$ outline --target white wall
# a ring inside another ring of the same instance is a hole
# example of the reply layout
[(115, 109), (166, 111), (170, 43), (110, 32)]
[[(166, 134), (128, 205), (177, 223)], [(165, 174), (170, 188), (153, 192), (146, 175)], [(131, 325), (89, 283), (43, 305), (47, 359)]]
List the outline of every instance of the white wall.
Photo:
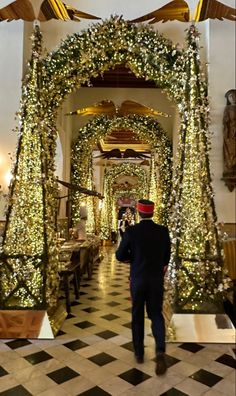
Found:
[[(223, 153), (222, 149), (223, 145), (223, 114), (226, 103), (225, 93), (230, 89), (235, 89), (235, 23), (227, 21), (222, 22), (218, 21), (210, 21), (209, 59), (209, 93), (211, 121), (211, 131), (213, 135), (212, 141), (211, 162), (213, 177), (213, 186), (215, 193), (215, 202), (219, 221), (228, 222), (236, 222), (236, 213), (235, 190), (231, 193), (221, 179), (223, 172)], [(225, 3), (234, 7), (236, 2), (229, 0)]]
[[(0, 89), (0, 184), (4, 193), (8, 192), (9, 178), (9, 174), (12, 168), (13, 161), (10, 159), (13, 157), (15, 161), (15, 153), (17, 141), (17, 134), (13, 130), (18, 124), (15, 118), (15, 113), (18, 111), (20, 102), (21, 90), (22, 64), (23, 60), (23, 23), (19, 21), (15, 23), (0, 22), (0, 27)], [(0, 194), (0, 220), (4, 218), (5, 200)]]

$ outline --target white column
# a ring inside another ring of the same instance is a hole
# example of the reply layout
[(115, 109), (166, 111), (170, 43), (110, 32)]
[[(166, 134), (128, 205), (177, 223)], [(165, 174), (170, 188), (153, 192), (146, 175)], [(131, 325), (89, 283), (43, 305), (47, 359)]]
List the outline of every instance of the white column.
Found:
[[(215, 200), (218, 219), (221, 222), (231, 223), (235, 222), (236, 215), (235, 210), (235, 190), (231, 193), (221, 179), (223, 171), (223, 124), (222, 122), (224, 109), (226, 102), (225, 94), (230, 88), (235, 89), (235, 23), (231, 21), (210, 21), (209, 38), (209, 92), (210, 104), (211, 130), (213, 134), (211, 155), (210, 155), (213, 172), (213, 186), (215, 193)], [(234, 0), (230, 0), (223, 2), (232, 7), (236, 6)]]

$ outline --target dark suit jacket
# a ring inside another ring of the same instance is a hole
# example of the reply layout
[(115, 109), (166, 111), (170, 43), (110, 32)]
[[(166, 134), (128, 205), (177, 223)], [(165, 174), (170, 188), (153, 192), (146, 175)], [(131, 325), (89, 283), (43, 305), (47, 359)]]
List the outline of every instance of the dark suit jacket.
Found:
[(163, 268), (168, 265), (170, 257), (170, 241), (168, 228), (155, 223), (150, 219), (146, 219), (135, 225), (128, 228), (123, 235), (121, 242), (116, 252), (116, 258), (120, 261), (130, 261), (131, 265), (131, 279), (133, 280), (142, 278), (143, 280), (153, 278), (163, 280)]

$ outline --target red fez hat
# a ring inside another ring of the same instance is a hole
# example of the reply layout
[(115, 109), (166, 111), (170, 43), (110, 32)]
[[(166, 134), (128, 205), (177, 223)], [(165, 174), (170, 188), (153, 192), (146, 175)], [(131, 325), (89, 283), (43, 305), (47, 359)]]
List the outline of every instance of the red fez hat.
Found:
[(138, 212), (143, 213), (150, 214), (154, 212), (154, 202), (147, 200), (142, 199), (144, 200), (139, 200), (137, 204), (137, 208)]

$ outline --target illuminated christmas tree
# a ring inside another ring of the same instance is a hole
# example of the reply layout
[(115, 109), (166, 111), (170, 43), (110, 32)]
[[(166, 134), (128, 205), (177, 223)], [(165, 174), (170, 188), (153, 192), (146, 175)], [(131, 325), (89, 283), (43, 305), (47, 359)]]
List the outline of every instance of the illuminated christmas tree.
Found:
[(200, 68), (199, 45), (199, 34), (192, 25), (187, 34), (188, 46), (186, 53), (186, 75), (182, 77), (185, 82), (185, 102), (178, 106), (182, 117), (182, 122), (179, 137), (179, 142), (173, 186), (173, 212), (171, 229), (173, 233), (172, 238), (173, 243), (172, 260), (170, 267), (170, 278), (175, 291), (175, 311), (198, 311), (205, 312), (221, 310), (224, 293), (228, 286), (228, 280), (224, 277), (223, 266), (222, 248), (217, 227), (217, 220), (211, 183), (209, 156), (208, 109), (206, 86)]
[(9, 204), (6, 217), (6, 225), (3, 237), (3, 246), (1, 255), (0, 276), (0, 301), (1, 309), (19, 309), (23, 308), (34, 309), (43, 309), (54, 308), (57, 304), (59, 281), (57, 270), (57, 253), (55, 233), (55, 218), (57, 206), (56, 199), (57, 191), (54, 174), (55, 141), (49, 138), (51, 132), (44, 121), (40, 98), (42, 94), (41, 65), (41, 34), (36, 24), (33, 37), (32, 54), (27, 75), (22, 87), (22, 97), (20, 113), (20, 134), (14, 171), (10, 189)]

